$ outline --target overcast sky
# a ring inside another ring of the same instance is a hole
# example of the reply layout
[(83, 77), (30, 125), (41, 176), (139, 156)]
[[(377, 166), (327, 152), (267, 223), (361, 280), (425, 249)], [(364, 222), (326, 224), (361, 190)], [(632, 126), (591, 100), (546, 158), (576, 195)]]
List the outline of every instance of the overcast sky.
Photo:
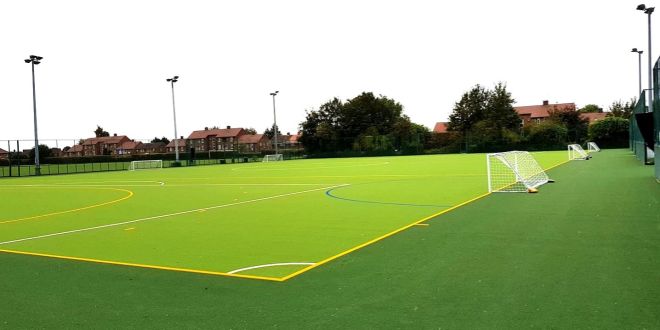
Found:
[[(32, 96), (30, 66), (22, 61), (32, 53), (45, 58), (36, 68), (39, 139), (78, 139), (92, 136), (96, 126), (137, 139), (174, 135), (170, 86), (164, 79), (178, 74), (181, 78), (175, 87), (179, 136), (207, 126), (253, 127), (260, 133), (274, 122), (270, 92), (280, 90), (276, 100), (278, 124), (283, 132), (295, 132), (308, 111), (335, 97), (346, 100), (366, 91), (392, 98), (404, 105), (404, 111), (413, 121), (432, 128), (436, 121), (445, 121), (462, 94), (477, 84), (492, 88), (496, 82), (505, 82), (519, 105), (539, 104), (544, 100), (575, 103), (580, 107), (593, 102), (606, 109), (614, 100), (628, 100), (638, 93), (638, 58), (630, 50), (633, 46), (645, 51), (642, 57), (644, 71), (647, 65), (647, 16), (635, 8), (640, 0), (464, 1), (311, 0), (173, 1), (22, 1), (8, 0), (0, 2), (0, 140), (33, 138)], [(656, 42), (653, 58), (660, 55)], [(647, 86), (646, 70), (642, 85)]]

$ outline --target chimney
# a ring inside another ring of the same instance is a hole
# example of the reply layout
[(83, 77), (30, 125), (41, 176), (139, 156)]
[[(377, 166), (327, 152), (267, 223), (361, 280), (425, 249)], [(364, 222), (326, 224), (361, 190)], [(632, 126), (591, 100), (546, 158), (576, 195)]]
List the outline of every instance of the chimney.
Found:
[(544, 100), (543, 103), (544, 107), (545, 106), (549, 105), (549, 101), (548, 100)]
[(182, 140), (185, 138), (182, 136), (179, 138)]
[(232, 126), (228, 125), (227, 124), (226, 129), (231, 129), (231, 127)]
[(205, 127), (204, 130), (207, 131), (208, 131), (208, 127)]
[(115, 133), (112, 135), (116, 137), (117, 135), (117, 133)]

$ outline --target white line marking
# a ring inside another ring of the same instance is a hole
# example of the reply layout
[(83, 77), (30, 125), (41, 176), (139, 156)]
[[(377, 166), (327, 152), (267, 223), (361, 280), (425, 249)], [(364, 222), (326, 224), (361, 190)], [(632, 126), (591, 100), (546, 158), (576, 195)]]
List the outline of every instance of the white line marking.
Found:
[[(209, 186), (311, 186), (330, 185), (334, 185), (337, 183), (202, 183), (198, 184), (167, 184), (168, 187)], [(115, 184), (39, 184), (17, 185), (2, 185), (0, 188), (9, 187), (75, 187), (147, 187), (155, 187), (164, 186), (165, 182), (159, 182), (159, 186), (154, 184), (148, 185)]]
[(302, 262), (293, 262), (289, 263), (279, 263), (260, 265), (237, 269), (226, 273), (229, 274), (233, 274), (245, 271), (254, 269), (270, 267), (285, 266), (295, 265), (308, 266), (313, 265), (316, 263)]
[(73, 230), (37, 236), (0, 242), (0, 245), (3, 245), (20, 242), (45, 238), (70, 234), (94, 230), (107, 228), (145, 221), (158, 219), (204, 211), (251, 203), (273, 199), (312, 192), (317, 191), (331, 189), (349, 185), (348, 183), (339, 185), (308, 190), (260, 198), (244, 201), (196, 209), (155, 216), (132, 220), (111, 224), (97, 226)]

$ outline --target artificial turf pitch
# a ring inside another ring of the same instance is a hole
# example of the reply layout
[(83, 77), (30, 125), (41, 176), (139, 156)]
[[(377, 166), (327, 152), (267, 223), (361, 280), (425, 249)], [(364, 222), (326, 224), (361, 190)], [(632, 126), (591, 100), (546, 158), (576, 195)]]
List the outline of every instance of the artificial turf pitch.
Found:
[[(658, 253), (660, 245), (659, 189), (646, 168), (637, 164), (626, 150), (597, 153), (591, 161), (569, 163), (549, 171), (556, 184), (543, 186), (539, 194), (493, 194), (426, 222), (430, 226), (416, 226), (328, 263), (286, 282), (278, 283), (91, 263), (0, 253), (0, 293), (0, 325), (8, 328), (27, 327), (127, 327), (316, 328), (327, 327), (372, 328), (377, 327), (402, 328), (658, 328), (660, 301)], [(428, 204), (431, 189), (409, 194), (399, 192), (398, 198), (387, 199), (382, 187), (379, 198), (372, 198), (364, 190), (340, 196), (349, 201), (320, 194), (331, 201), (379, 207), (381, 216), (389, 216), (389, 207), (400, 207), (412, 212), (423, 207), (391, 204)], [(464, 177), (447, 179), (454, 186), (485, 179), (470, 176), (472, 168), (463, 163)], [(371, 178), (353, 181), (352, 186), (386, 184), (387, 180)], [(405, 175), (429, 175), (411, 167)], [(363, 175), (387, 175), (370, 168)], [(414, 162), (417, 158), (402, 157), (393, 159)], [(435, 178), (425, 177), (420, 180), (428, 184)], [(96, 236), (97, 243), (104, 244), (103, 237)]]

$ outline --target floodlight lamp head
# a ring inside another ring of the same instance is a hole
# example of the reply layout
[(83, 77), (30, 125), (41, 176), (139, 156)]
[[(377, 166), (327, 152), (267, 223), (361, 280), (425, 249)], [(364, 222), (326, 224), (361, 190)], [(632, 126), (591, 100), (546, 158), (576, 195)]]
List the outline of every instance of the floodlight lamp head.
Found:
[(32, 62), (36, 65), (40, 64), (40, 61), (35, 60), (35, 61)]
[(638, 5), (636, 9), (638, 10), (642, 10), (642, 11), (646, 9), (646, 8), (645, 4), (641, 4), (639, 5)]
[(179, 78), (179, 76), (174, 76), (173, 78), (174, 80), (178, 80)]
[(43, 58), (44, 57), (38, 56), (35, 58), (39, 61), (41, 61)]
[(171, 82), (173, 80), (169, 78), (165, 80), (168, 82)]
[(30, 59), (35, 59), (39, 56), (34, 55), (30, 55)]
[(653, 13), (654, 11), (654, 7), (647, 7), (644, 11), (644, 13), (649, 14), (649, 15)]
[(632, 48), (631, 52), (638, 52), (637, 48)]
[(23, 60), (26, 62), (24, 63), (31, 63), (32, 60), (28, 59)]

